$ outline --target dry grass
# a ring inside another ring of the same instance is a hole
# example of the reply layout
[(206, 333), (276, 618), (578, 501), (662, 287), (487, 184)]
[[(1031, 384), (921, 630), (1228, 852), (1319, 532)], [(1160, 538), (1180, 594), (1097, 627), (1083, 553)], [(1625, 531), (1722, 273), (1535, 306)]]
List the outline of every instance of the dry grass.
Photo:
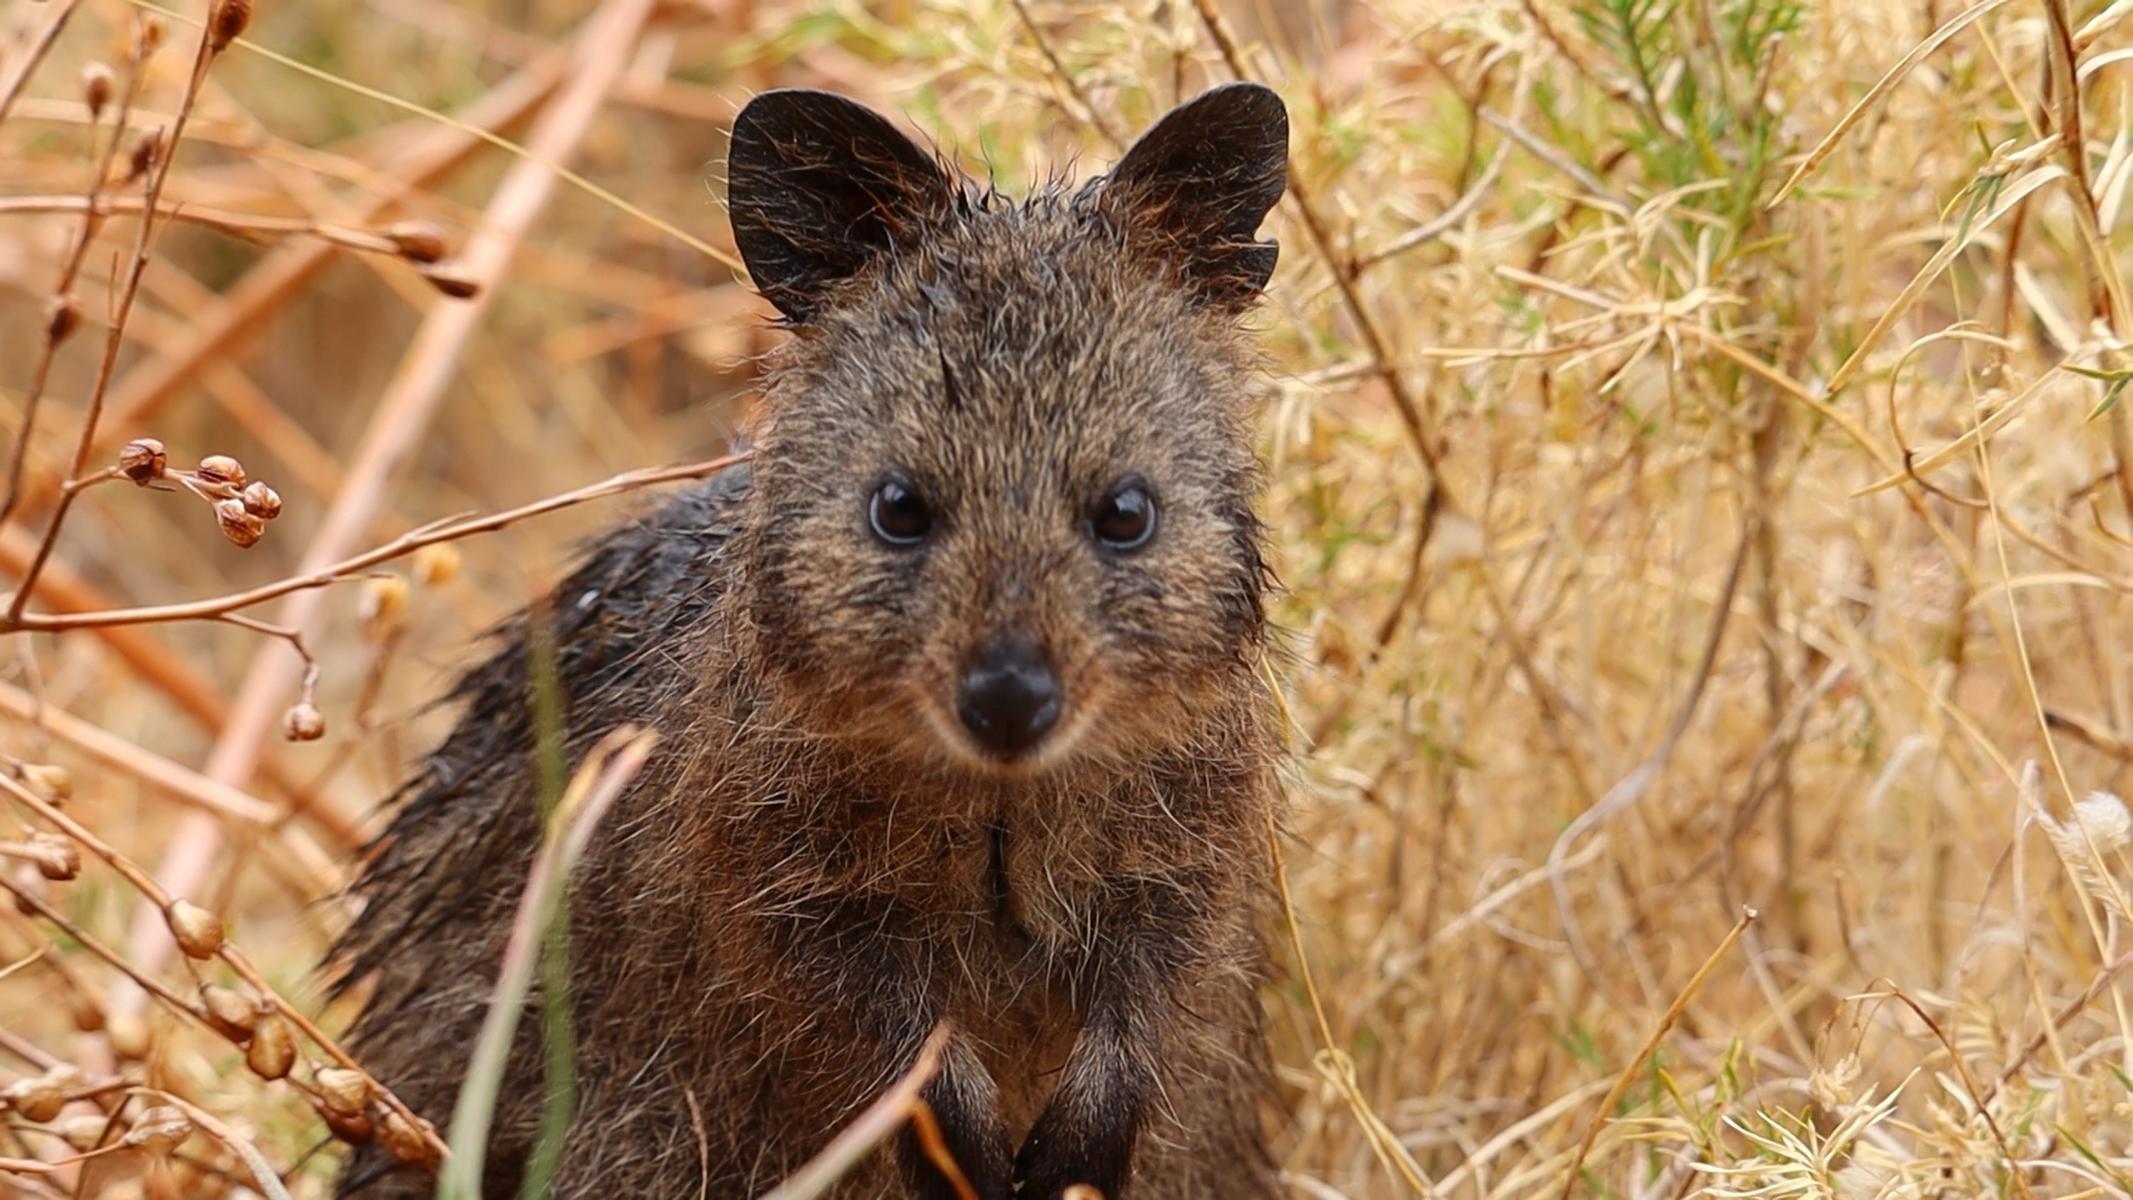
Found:
[[(1289, 1113), (1284, 1151), (1298, 1197), (2093, 1197), (2133, 1195), (2127, 772), (2133, 756), (2133, 428), (2116, 398), (2128, 375), (2133, 4), (2096, 1), (1493, 0), (692, 2), (264, 4), (223, 48), (181, 4), (151, 53), (125, 0), (17, 0), (0, 21), (0, 428), (27, 432), (0, 563), (19, 584), (0, 702), (0, 882), (19, 899), (0, 921), (0, 1193), (325, 1195), (333, 1129), (436, 1152), (332, 1047), (311, 964), (343, 913), (332, 893), (402, 766), (441, 729), (424, 705), (488, 622), (533, 595), (622, 503), (566, 505), (657, 481), (647, 464), (710, 458), (743, 416), (764, 310), (736, 280), (717, 199), (722, 120), (756, 88), (810, 82), (898, 110), (1016, 188), (1069, 160), (1091, 170), (1176, 96), (1239, 72), (1275, 82), (1293, 105), (1296, 191), (1274, 219), (1285, 257), (1262, 317), (1275, 363), (1264, 421), (1301, 758), (1287, 868), (1296, 934), (1274, 1011)], [(201, 460), (232, 454), (280, 492), (281, 516), (247, 521), (241, 493)], [(105, 470), (134, 437), (168, 446), (163, 490), (119, 486)]]

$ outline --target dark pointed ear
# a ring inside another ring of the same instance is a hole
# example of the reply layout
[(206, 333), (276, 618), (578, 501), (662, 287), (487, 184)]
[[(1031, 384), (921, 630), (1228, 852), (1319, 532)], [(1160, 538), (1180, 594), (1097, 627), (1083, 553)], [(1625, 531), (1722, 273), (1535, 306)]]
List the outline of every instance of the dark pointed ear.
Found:
[(841, 96), (807, 89), (782, 89), (760, 93), (739, 112), (732, 126), (728, 170), (729, 211), (738, 248), (757, 288), (792, 321), (806, 323), (827, 289), (850, 277), (953, 201), (954, 184), (934, 158), (875, 111)]
[(1254, 83), (1231, 83), (1210, 90), (1171, 111), (1133, 145), (1105, 182), (1100, 202), (1126, 225), (1129, 235), (1170, 258), (1206, 303), (1240, 308), (1258, 294), (1272, 274), (1278, 253), (1274, 241), (1256, 241), (1258, 226), (1286, 189), (1288, 125), (1285, 107), (1274, 91)]

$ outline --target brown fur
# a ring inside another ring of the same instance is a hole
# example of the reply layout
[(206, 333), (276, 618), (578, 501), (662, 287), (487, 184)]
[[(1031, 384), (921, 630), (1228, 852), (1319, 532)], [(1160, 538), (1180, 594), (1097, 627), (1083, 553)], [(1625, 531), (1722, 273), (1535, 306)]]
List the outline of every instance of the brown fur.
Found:
[[(754, 460), (600, 540), (545, 615), (573, 754), (624, 721), (660, 731), (655, 759), (607, 819), (572, 890), (569, 957), (579, 1094), (557, 1195), (752, 1197), (804, 1162), (905, 1068), (938, 1020), (955, 1028), (943, 1072), (925, 1094), (983, 1200), (1092, 1182), (1133, 1200), (1271, 1197), (1274, 1177), (1261, 1126), (1269, 1079), (1258, 999), (1278, 737), (1263, 671), (1262, 589), (1245, 387), (1253, 362), (1217, 252), (1172, 228), (1177, 198), (1145, 210), (1101, 184), (1013, 203), (966, 187), (899, 217), (893, 245), (849, 277), (780, 306), (805, 314), (770, 365)], [(527, 617), (459, 688), (465, 716), (413, 784), (358, 887), (368, 905), (339, 956), (348, 979), (374, 981), (354, 1034), (362, 1059), (421, 1113), (448, 1117), (537, 840)], [(1051, 652), (1067, 704), (1035, 758), (1003, 767), (976, 754), (957, 728), (956, 677), (981, 638), (1004, 627), (1032, 632)], [(541, 1105), (539, 1014), (529, 1005), (494, 1122), (486, 1194), (514, 1196)], [(1082, 514), (1126, 471), (1151, 480), (1160, 504), (1156, 540), (1130, 558), (1093, 547)], [(919, 481), (939, 515), (935, 538), (917, 553), (882, 547), (867, 531), (866, 498), (890, 468)], [(838, 1197), (945, 1195), (942, 1183), (900, 1143), (841, 1184)], [(427, 1195), (430, 1181), (361, 1152), (344, 1183), (361, 1196)]]

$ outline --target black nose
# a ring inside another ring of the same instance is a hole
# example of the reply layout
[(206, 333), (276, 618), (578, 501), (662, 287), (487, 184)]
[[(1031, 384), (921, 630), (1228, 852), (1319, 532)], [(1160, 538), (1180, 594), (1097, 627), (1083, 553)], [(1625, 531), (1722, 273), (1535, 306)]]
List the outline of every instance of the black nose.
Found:
[(994, 636), (982, 647), (962, 677), (957, 708), (962, 721), (980, 744), (1001, 757), (1014, 757), (1036, 745), (1056, 722), (1061, 710), (1061, 687), (1041, 647), (1027, 634), (1007, 634)]

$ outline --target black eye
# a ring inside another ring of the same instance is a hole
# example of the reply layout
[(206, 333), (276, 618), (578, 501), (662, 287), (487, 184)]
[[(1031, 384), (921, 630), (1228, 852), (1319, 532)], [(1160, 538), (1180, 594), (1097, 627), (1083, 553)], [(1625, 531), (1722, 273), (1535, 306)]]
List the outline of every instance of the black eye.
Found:
[(932, 528), (933, 513), (909, 481), (899, 478), (882, 480), (870, 498), (869, 517), (873, 532), (885, 543), (898, 546), (912, 546), (924, 540)]
[(1156, 526), (1156, 505), (1148, 487), (1137, 478), (1129, 478), (1115, 486), (1107, 497), (1099, 503), (1091, 519), (1091, 531), (1102, 545), (1115, 552), (1129, 552), (1139, 549), (1151, 539)]

